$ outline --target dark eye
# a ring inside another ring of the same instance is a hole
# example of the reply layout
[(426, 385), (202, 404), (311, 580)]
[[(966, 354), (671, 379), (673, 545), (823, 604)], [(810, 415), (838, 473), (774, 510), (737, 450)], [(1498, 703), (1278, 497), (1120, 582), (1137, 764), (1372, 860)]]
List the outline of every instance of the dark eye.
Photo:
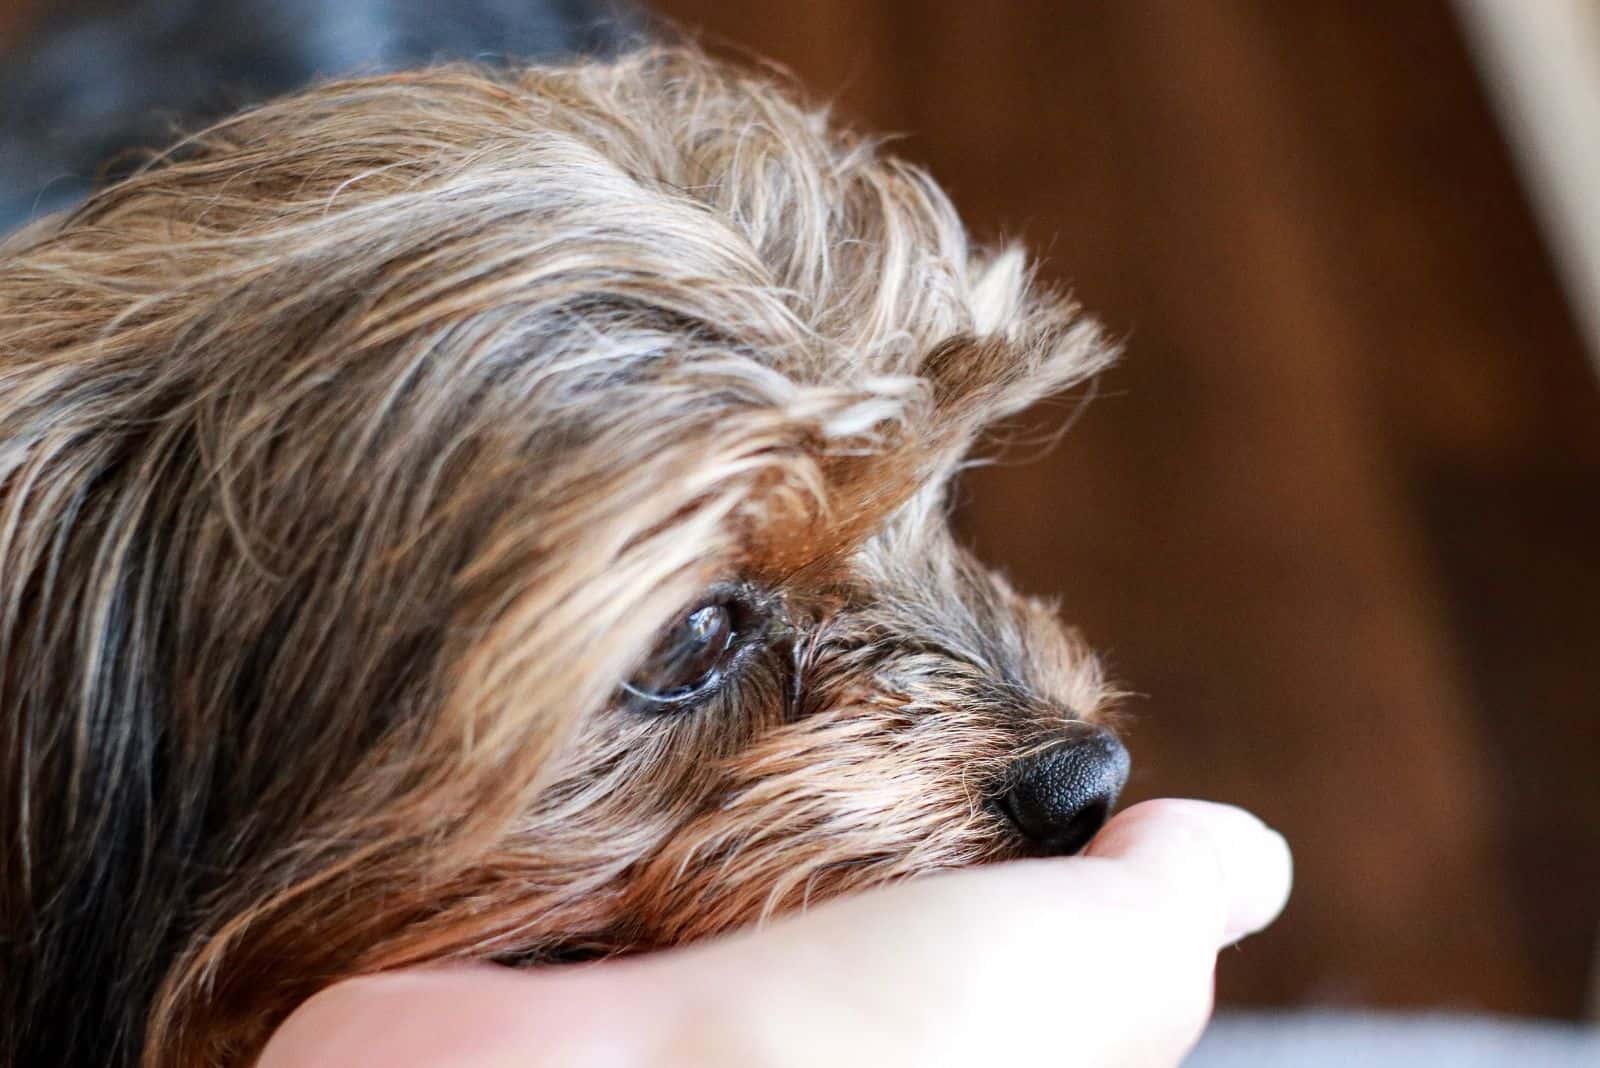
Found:
[(740, 612), (734, 604), (720, 601), (697, 607), (675, 625), (624, 689), (648, 707), (681, 705), (707, 695), (717, 687), (743, 645), (739, 627)]

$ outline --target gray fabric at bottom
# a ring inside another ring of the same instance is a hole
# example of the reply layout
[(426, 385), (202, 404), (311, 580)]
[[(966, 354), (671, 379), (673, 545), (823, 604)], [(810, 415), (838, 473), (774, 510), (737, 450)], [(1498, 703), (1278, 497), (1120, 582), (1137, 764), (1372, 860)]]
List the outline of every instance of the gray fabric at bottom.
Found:
[(1220, 1013), (1183, 1068), (1425, 1068), (1438, 1065), (1453, 1068), (1600, 1068), (1600, 1028), (1502, 1017), (1437, 1014), (1403, 1015), (1380, 1013), (1315, 1011), (1294, 1013)]

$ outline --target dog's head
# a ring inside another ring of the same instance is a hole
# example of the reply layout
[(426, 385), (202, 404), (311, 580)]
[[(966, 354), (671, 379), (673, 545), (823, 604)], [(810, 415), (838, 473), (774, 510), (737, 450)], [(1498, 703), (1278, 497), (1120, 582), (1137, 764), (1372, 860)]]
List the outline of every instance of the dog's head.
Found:
[(1108, 692), (1092, 657), (1041, 607), (971, 560), (947, 529), (947, 486), (982, 428), (1098, 370), (1107, 356), (1093, 328), (1032, 284), (1018, 253), (976, 251), (933, 182), (800, 108), (772, 85), (679, 52), (645, 52), (617, 63), (496, 75), (450, 69), (330, 85), (228, 121), (0, 256), (0, 697), (6, 794), (4, 913), (9, 1002), (24, 1048), (146, 1054), (151, 1063), (246, 1055), (286, 1010), (322, 984), (361, 971), (458, 955), (545, 962), (696, 938), (853, 888), (1000, 857), (1075, 850), (1100, 824), (1126, 773), (1126, 755), (1102, 725)]

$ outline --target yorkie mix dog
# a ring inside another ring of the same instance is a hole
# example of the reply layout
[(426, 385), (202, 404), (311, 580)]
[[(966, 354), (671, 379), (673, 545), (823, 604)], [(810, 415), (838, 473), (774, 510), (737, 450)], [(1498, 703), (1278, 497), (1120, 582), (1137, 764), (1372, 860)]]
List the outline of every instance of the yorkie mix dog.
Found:
[(497, 72), (444, 68), (332, 83), (222, 121), (68, 215), (17, 235), (0, 253), (0, 747), (5, 805), (0, 907), (7, 1064), (246, 1065), (289, 1010), (320, 988), (354, 974), (449, 958), (558, 962), (682, 943), (857, 889), (952, 867), (1079, 849), (1102, 823), (1127, 775), (1127, 755), (1105, 724), (1111, 693), (1094, 659), (1046, 606), (1018, 594), (954, 542), (947, 520), (949, 483), (984, 427), (1094, 373), (1109, 357), (1095, 328), (1035, 285), (1019, 252), (978, 250), (929, 176), (830, 126), (770, 82), (686, 51), (650, 49), (607, 62)]

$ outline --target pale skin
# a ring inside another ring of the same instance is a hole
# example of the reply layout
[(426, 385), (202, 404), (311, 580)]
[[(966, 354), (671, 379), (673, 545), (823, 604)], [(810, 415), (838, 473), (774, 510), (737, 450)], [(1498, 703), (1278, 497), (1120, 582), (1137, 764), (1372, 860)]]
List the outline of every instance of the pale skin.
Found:
[(1159, 800), (1135, 805), (1111, 820), (1081, 857), (1017, 862), (929, 877), (836, 900), (754, 930), (676, 950), (591, 965), (521, 971), (486, 965), (433, 967), (349, 981), (311, 998), (279, 1029), (260, 1060), (260, 1068), (317, 1068), (369, 1063), (401, 1068), (448, 1065), (463, 1068), (833, 1066), (1026, 1064), (1166, 1068), (1180, 1064), (1210, 1017), (1216, 953), (1274, 920), (1290, 893), (1291, 859), (1284, 839), (1242, 809), (1199, 801)]

